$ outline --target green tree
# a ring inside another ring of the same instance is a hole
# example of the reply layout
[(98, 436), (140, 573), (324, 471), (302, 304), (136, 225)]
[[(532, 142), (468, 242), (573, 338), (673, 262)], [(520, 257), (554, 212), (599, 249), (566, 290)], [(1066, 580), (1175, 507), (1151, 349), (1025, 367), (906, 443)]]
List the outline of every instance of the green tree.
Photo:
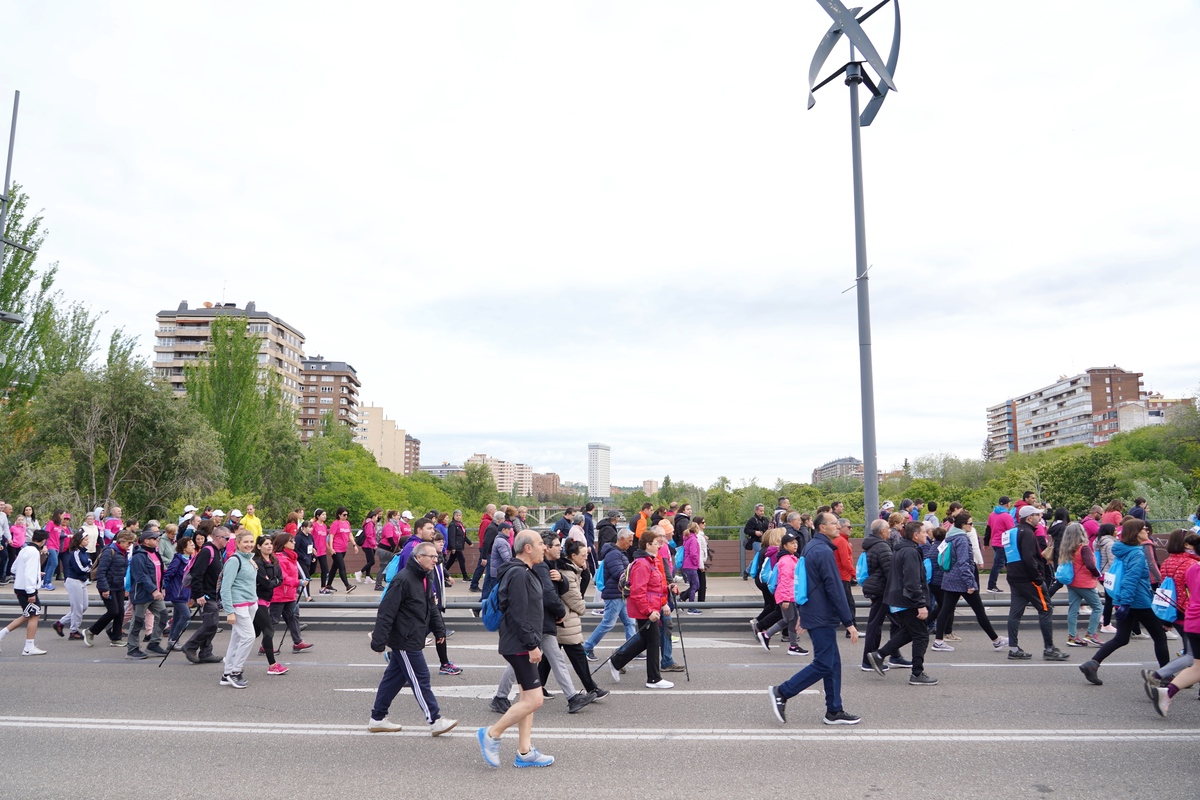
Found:
[(485, 464), (465, 464), (464, 475), (447, 477), (446, 482), (446, 489), (454, 497), (464, 510), (469, 509), (479, 512), (488, 504), (497, 501), (497, 489), (490, 470)]
[(24, 325), (0, 324), (0, 352), (7, 362), (0, 366), (0, 386), (4, 386), (8, 398), (27, 399), (33, 396), (41, 382), (45, 342), (52, 332), (55, 318), (53, 285), (57, 268), (55, 264), (40, 273), (36, 266), (37, 252), (44, 241), (43, 218), (40, 213), (26, 219), (28, 197), (22, 190), (20, 184), (12, 184), (4, 237), (29, 248), (33, 253), (6, 245), (0, 277), (0, 309), (20, 315), (26, 320)]

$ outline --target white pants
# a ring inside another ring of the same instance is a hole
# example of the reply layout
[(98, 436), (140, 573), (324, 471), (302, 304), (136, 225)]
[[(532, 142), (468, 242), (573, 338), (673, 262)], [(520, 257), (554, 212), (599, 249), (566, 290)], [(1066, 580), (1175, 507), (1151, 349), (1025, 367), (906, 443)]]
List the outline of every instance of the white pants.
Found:
[(241, 673), (249, 656), (252, 644), (255, 639), (253, 624), (253, 616), (257, 606), (246, 606), (234, 608), (235, 620), (231, 631), (231, 635), (225, 658), (224, 674)]
[(78, 632), (81, 624), (83, 615), (88, 609), (88, 597), (85, 583), (77, 579), (70, 578), (65, 581), (71, 610), (59, 620), (60, 624), (69, 625), (70, 632)]
[[(565, 656), (558, 644), (556, 636), (552, 634), (542, 636), (540, 649), (543, 653), (543, 657), (549, 661), (553, 675), (567, 697), (573, 696), (578, 693), (567, 665)], [(515, 682), (515, 673), (510, 664), (504, 671), (496, 693), (497, 697), (508, 697)]]

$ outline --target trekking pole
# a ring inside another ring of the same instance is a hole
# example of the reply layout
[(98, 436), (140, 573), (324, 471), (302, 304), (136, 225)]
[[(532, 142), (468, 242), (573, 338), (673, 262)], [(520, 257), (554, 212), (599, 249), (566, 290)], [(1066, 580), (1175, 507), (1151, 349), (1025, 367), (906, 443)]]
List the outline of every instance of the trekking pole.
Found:
[(687, 660), (686, 649), (682, 627), (682, 620), (680, 618), (676, 620), (679, 630), (680, 643), (685, 667), (685, 677), (688, 682), (690, 682), (690, 673)]
[(202, 606), (197, 605), (191, 617), (186, 621), (184, 626), (180, 631), (180, 636), (173, 638), (168, 638), (167, 644), (166, 653), (162, 658), (157, 666), (160, 668), (173, 651), (179, 639), (190, 624), (202, 610)]
[[(606, 664), (612, 659), (613, 655), (621, 649), (624, 645), (615, 649), (590, 673), (593, 676)], [(643, 624), (639, 626), (635, 635), (639, 636), (644, 629), (645, 624), (649, 622), (647, 619)], [(626, 640), (627, 644), (633, 638)]]

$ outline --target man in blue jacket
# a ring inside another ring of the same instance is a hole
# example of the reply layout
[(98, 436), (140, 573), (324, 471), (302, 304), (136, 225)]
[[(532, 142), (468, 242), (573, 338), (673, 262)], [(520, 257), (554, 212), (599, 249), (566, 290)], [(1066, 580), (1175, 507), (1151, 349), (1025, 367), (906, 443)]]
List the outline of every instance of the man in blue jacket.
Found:
[[(127, 642), (127, 658), (141, 660), (148, 658), (147, 652), (165, 656), (166, 652), (160, 644), (167, 617), (162, 581), (165, 571), (157, 549), (160, 536), (158, 520), (150, 520), (139, 536), (139, 544), (134, 549), (129, 563), (130, 599), (133, 609), (130, 632)], [(140, 647), (144, 629), (145, 614), (149, 611), (154, 617), (150, 643), (144, 652)]]
[(837, 567), (832, 541), (839, 529), (836, 515), (826, 512), (817, 515), (817, 533), (802, 555), (807, 578), (807, 602), (799, 603), (801, 619), (813, 642), (814, 661), (781, 685), (768, 687), (773, 711), (780, 722), (786, 722), (786, 701), (819, 680), (823, 682), (827, 710), (822, 722), (829, 725), (852, 725), (860, 723), (860, 717), (843, 711), (841, 696), (841, 663), (837, 632), (838, 624), (845, 625), (853, 645), (858, 643), (858, 635)]
[(602, 549), (603, 588), (601, 597), (604, 602), (603, 619), (584, 644), (585, 655), (589, 661), (599, 661), (594, 652), (595, 648), (606, 634), (620, 621), (623, 626), (626, 640), (632, 639), (636, 634), (636, 627), (627, 614), (626, 603), (620, 592), (620, 580), (629, 564), (626, 552), (633, 542), (633, 534), (627, 527), (618, 531), (616, 543), (606, 543)]

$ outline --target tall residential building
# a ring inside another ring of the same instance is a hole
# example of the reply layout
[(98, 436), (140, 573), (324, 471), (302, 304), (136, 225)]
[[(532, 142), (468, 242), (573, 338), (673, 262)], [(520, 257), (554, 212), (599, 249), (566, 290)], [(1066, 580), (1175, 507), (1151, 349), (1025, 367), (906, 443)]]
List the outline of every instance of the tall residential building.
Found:
[(320, 354), (314, 358), (307, 358), (302, 361), (303, 379), (303, 401), (298, 420), (302, 440), (306, 442), (319, 433), (323, 415), (329, 414), (332, 421), (350, 428), (357, 433), (359, 425), (359, 390), (361, 386), (355, 368), (346, 362), (325, 360)]
[(813, 470), (811, 483), (815, 485), (827, 481), (843, 477), (852, 477), (862, 482), (864, 474), (864, 465), (862, 461), (850, 456), (831, 461)]
[(412, 475), (418, 470), (420, 462), (420, 440), (410, 435), (405, 434), (404, 439), (404, 452), (403, 475)]
[(184, 395), (185, 366), (193, 363), (204, 354), (211, 340), (210, 327), (212, 320), (218, 316), (238, 316), (248, 318), (248, 332), (261, 339), (258, 357), (260, 369), (278, 374), (281, 390), (294, 406), (300, 405), (304, 337), (301, 332), (283, 320), (257, 308), (253, 300), (242, 310), (233, 303), (215, 305), (209, 302), (196, 309), (190, 309), (185, 300), (174, 310), (164, 310), (156, 313), (155, 374), (168, 381), (177, 395)]
[(531, 494), (539, 500), (546, 500), (555, 495), (558, 495), (561, 491), (561, 481), (560, 476), (556, 473), (532, 473), (532, 490)]
[(1167, 399), (1160, 393), (1149, 393), (1139, 400), (1118, 402), (1116, 406), (1101, 409), (1093, 413), (1094, 433), (1093, 444), (1098, 446), (1108, 443), (1116, 433), (1126, 432), (1150, 425), (1165, 424), (1177, 409), (1184, 406), (1194, 406), (1194, 398)]
[(1103, 435), (1098, 427), (1107, 421), (1093, 419), (1096, 414), (1116, 407), (1125, 402), (1141, 400), (1144, 396), (1142, 374), (1115, 367), (1093, 368), (1074, 376), (1062, 376), (1054, 383), (988, 408), (988, 436), (993, 460), (1003, 460), (1009, 452), (1034, 452), (1075, 444), (1095, 444), (1097, 435)]
[(395, 421), (386, 418), (382, 407), (372, 404), (359, 407), (359, 423), (356, 429), (355, 441), (361, 444), (373, 454), (378, 465), (398, 474), (405, 474), (405, 449), (406, 433), (404, 429), (398, 428)]
[(530, 496), (534, 495), (533, 482), (533, 473), (530, 465), (504, 461), (484, 454), (476, 453), (466, 460), (466, 464), (482, 464), (488, 467), (498, 491), (505, 493), (511, 492), (515, 484), (519, 496)]
[(595, 502), (608, 500), (610, 496), (611, 474), (610, 469), (611, 449), (608, 445), (600, 443), (588, 443), (588, 485), (589, 499)]
[(658, 493), (660, 486), (660, 482), (656, 480), (644, 480), (642, 483), (642, 489), (643, 493), (649, 496)]

